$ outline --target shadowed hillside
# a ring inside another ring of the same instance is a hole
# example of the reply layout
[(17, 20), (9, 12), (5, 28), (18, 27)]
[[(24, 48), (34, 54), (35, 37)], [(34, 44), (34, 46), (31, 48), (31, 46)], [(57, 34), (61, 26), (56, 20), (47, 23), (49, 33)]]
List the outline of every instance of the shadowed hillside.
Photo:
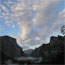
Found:
[[(43, 59), (41, 63), (42, 64), (64, 64), (64, 49), (65, 37), (59, 36), (57, 37), (53, 36), (50, 38), (50, 42), (48, 44), (44, 44), (38, 48), (33, 51), (31, 55), (34, 57), (38, 57), (39, 56), (43, 58)], [(37, 54), (38, 54), (38, 55), (37, 56)]]
[(1, 37), (0, 38), (0, 43), (1, 41), (0, 46), (0, 63), (3, 64), (10, 65), (10, 63), (14, 64), (15, 63), (19, 65), (20, 64), (24, 64), (22, 65), (27, 64), (28, 65), (29, 64), (33, 64), (31, 65), (35, 64), (39, 64), (37, 65), (42, 64), (64, 64), (64, 51), (65, 53), (64, 48), (65, 44), (64, 46), (65, 40), (65, 36), (63, 37), (64, 36), (59, 36), (57, 37), (53, 36), (50, 38), (50, 42), (48, 44), (44, 44), (37, 48), (31, 52), (30, 53), (32, 54), (29, 55), (28, 53), (30, 52), (28, 51), (29, 52), (25, 51), (28, 55), (28, 56), (24, 54), (24, 53), (21, 47), (19, 47), (16, 41), (17, 40), (13, 38), (8, 36), (3, 36)]
[(2, 63), (6, 63), (4, 62), (8, 60), (8, 59), (12, 59), (18, 57), (25, 56), (25, 55), (21, 47), (19, 47), (16, 41), (16, 39), (8, 36), (4, 36), (0, 37), (0, 43), (1, 41), (0, 46), (0, 50), (1, 60), (0, 60)]

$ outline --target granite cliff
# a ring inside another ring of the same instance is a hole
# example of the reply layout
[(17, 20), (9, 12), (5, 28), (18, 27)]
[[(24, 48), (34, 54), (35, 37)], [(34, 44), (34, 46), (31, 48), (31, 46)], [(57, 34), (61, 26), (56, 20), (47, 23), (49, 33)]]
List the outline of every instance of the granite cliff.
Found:
[[(64, 52), (65, 46), (65, 36), (59, 36), (57, 37), (53, 36), (50, 38), (50, 42), (46, 44), (43, 44), (39, 47), (34, 50), (33, 51), (30, 55), (32, 57), (26, 57), (26, 56), (23, 51), (21, 47), (19, 46), (18, 45), (15, 38), (14, 38), (7, 36), (1, 36), (0, 39), (0, 43), (1, 41), (0, 46), (0, 64), (1, 62), (4, 63), (8, 60), (10, 59), (16, 61), (14, 62), (19, 64), (21, 63), (25, 64), (23, 63), (27, 64), (30, 62), (31, 62), (32, 65), (33, 63), (36, 64), (64, 64), (64, 56), (65, 50)], [(32, 61), (33, 59), (33, 62), (30, 61)], [(39, 60), (41, 61), (38, 61)], [(26, 60), (26, 63), (25, 62)]]
[(38, 48), (33, 51), (31, 55), (35, 57), (39, 57), (39, 56), (43, 58), (42, 62), (40, 63), (43, 64), (64, 64), (64, 54), (65, 50), (64, 52), (65, 41), (65, 37), (61, 36), (55, 37), (56, 36), (52, 36), (50, 39), (50, 42), (48, 44), (44, 44), (42, 45)]
[(9, 36), (1, 36), (0, 39), (0, 57), (1, 55), (0, 60), (3, 64), (6, 60), (11, 59), (18, 57), (25, 56), (25, 55), (21, 47), (17, 44), (16, 39)]

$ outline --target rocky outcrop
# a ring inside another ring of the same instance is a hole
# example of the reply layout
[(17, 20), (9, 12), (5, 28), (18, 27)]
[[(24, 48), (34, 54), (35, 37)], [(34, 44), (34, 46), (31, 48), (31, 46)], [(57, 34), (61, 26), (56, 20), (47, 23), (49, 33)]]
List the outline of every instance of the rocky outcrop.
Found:
[(20, 56), (25, 56), (24, 52), (22, 50), (18, 45), (16, 42), (16, 39), (13, 38), (8, 36), (2, 36), (4, 37), (0, 37), (0, 42), (1, 40), (0, 47), (0, 53), (1, 57), (0, 60), (3, 61), (7, 60), (8, 59), (13, 59), (14, 57), (14, 61), (19, 64), (22, 63), (24, 64), (26, 60), (26, 63), (31, 62), (34, 58), (34, 62), (30, 63), (33, 64), (33, 63), (44, 64), (64, 64), (64, 56), (65, 50), (64, 52), (65, 44), (65, 35), (64, 37), (62, 36), (54, 37), (53, 35), (50, 39), (50, 42), (48, 44), (44, 44), (38, 48), (35, 49), (31, 54), (32, 57), (33, 55), (32, 59), (31, 57), (26, 58), (28, 57), (22, 57)]
[(64, 49), (65, 41), (65, 37), (61, 36), (55, 37), (56, 36), (52, 36), (50, 39), (50, 42), (46, 44), (41, 45), (40, 47), (35, 49), (32, 53), (31, 56), (36, 57), (42, 57), (42, 61), (41, 64), (64, 64)]
[(64, 42), (65, 38), (65, 37), (60, 36), (56, 37), (52, 36), (50, 40), (49, 44), (43, 44), (40, 49), (40, 54), (43, 58), (43, 59), (42, 63), (47, 64), (64, 64), (64, 46), (65, 40)]
[(16, 58), (17, 57), (24, 56), (25, 55), (21, 47), (17, 44), (16, 39), (8, 36), (4, 36), (0, 37), (0, 50), (1, 60), (0, 58), (1, 62), (3, 62), (4, 64), (5, 60), (10, 59)]
[(30, 56), (35, 57), (40, 57), (40, 48), (41, 47), (37, 48), (34, 50), (33, 51), (30, 55)]

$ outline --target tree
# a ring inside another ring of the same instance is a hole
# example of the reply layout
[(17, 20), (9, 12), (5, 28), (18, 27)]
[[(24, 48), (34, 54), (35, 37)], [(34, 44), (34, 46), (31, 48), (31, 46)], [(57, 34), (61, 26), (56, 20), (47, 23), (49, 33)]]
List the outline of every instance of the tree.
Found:
[(65, 37), (65, 26), (64, 24), (61, 28), (61, 32)]

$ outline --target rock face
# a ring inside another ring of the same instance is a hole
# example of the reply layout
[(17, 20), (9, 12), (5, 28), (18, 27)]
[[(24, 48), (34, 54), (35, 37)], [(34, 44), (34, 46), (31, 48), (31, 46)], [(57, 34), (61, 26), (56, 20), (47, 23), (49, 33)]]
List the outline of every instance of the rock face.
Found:
[(32, 56), (37, 57), (41, 56), (43, 59), (41, 63), (42, 64), (64, 64), (64, 54), (65, 50), (64, 52), (65, 41), (65, 37), (60, 36), (56, 37), (52, 36), (50, 39), (50, 42), (48, 44), (44, 44), (38, 48), (33, 51), (31, 55)]
[(37, 48), (34, 50), (33, 51), (30, 55), (30, 56), (35, 57), (39, 57), (40, 55), (40, 48), (41, 47)]
[(33, 49), (27, 49), (29, 50), (24, 50), (24, 53), (27, 55), (25, 56), (30, 56), (30, 55), (33, 51)]
[[(44, 44), (38, 48), (37, 48), (32, 52), (30, 56), (34, 56), (32, 57), (35, 61), (36, 56), (38, 59), (36, 59), (36, 63), (41, 64), (64, 64), (64, 56), (65, 50), (64, 52), (65, 44), (65, 35), (64, 37), (60, 36), (56, 37), (52, 36), (50, 39), (50, 42), (48, 44)], [(8, 59), (12, 59), (15, 58), (16, 59), (17, 57), (17, 61), (14, 61), (18, 63), (19, 63), (20, 60), (22, 64), (22, 62), (21, 56), (25, 56), (26, 57), (22, 57), (24, 61), (25, 61), (28, 62), (26, 61), (30, 62), (28, 61), (32, 59), (29, 57), (28, 60), (24, 53), (22, 49), (20, 48), (16, 42), (16, 39), (13, 38), (8, 36), (2, 36), (4, 37), (0, 37), (0, 42), (1, 40), (0, 47), (0, 57), (1, 55), (0, 60), (0, 64), (2, 60), (2, 64), (3, 63)], [(40, 57), (41, 62), (37, 61)], [(23, 62), (23, 64), (24, 63), (26, 62)], [(31, 64), (33, 64), (32, 62)], [(19, 61), (18, 60), (19, 58)]]
[(48, 44), (44, 44), (42, 45), (40, 50), (40, 54), (43, 58), (43, 62), (41, 63), (48, 64), (64, 64), (64, 51), (65, 53), (64, 49), (64, 45), (65, 41), (64, 42), (65, 38), (65, 37), (60, 36), (56, 37), (54, 37), (52, 36), (50, 40), (50, 43)]
[(23, 51), (18, 45), (16, 42), (16, 39), (13, 38), (8, 36), (4, 36), (0, 37), (0, 42), (1, 40), (0, 45), (0, 50), (1, 60), (0, 58), (1, 62), (3, 62), (8, 59), (10, 58), (14, 58), (18, 57), (23, 56), (25, 55)]

